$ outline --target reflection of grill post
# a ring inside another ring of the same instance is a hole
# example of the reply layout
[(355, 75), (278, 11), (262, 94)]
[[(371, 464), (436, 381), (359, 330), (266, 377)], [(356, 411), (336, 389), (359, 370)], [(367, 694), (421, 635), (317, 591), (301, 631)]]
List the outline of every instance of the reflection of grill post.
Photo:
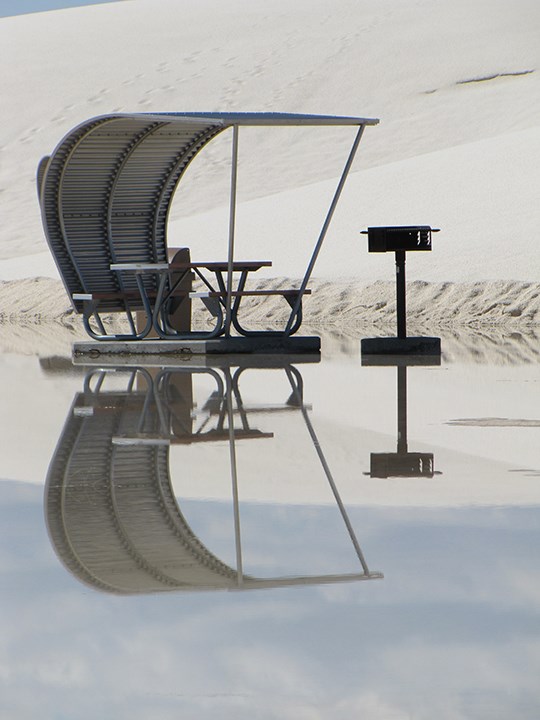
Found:
[[(168, 319), (172, 328), (180, 332), (189, 332), (191, 329), (191, 300), (188, 295), (182, 298), (173, 299), (171, 303), (171, 312)], [(168, 251), (168, 259), (169, 263), (175, 262), (182, 263), (190, 263), (190, 248), (170, 248)], [(189, 272), (177, 288), (187, 294), (192, 291), (193, 274)], [(139, 331), (146, 325), (146, 314), (139, 310), (136, 314), (136, 324)], [(158, 336), (153, 328), (147, 336), (148, 339), (156, 339)], [(173, 283), (179, 275), (173, 272), (171, 279)]]
[(397, 394), (398, 416), (397, 453), (404, 454), (408, 452), (407, 423), (407, 365), (397, 367)]

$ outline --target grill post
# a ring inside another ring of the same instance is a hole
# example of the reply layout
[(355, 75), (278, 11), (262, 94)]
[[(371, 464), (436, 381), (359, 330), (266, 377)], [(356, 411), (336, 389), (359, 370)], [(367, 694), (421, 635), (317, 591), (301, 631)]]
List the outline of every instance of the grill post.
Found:
[(406, 323), (406, 278), (405, 271), (406, 257), (405, 250), (398, 250), (395, 252), (396, 274), (396, 296), (397, 318), (397, 338), (407, 338)]

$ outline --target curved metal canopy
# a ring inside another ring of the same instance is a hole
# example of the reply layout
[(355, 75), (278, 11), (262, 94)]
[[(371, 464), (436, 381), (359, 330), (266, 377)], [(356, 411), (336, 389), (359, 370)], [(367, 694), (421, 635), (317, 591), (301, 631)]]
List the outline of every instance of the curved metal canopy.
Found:
[(358, 126), (360, 133), (366, 125), (375, 125), (379, 120), (365, 118), (277, 113), (208, 113), (111, 114), (89, 119), (69, 132), (49, 157), (43, 159), (38, 170), (38, 189), (45, 233), (70, 298), (75, 293), (106, 292), (122, 281), (110, 269), (110, 264), (126, 262), (166, 262), (167, 217), (174, 192), (191, 160), (210, 140), (227, 128), (243, 126)]

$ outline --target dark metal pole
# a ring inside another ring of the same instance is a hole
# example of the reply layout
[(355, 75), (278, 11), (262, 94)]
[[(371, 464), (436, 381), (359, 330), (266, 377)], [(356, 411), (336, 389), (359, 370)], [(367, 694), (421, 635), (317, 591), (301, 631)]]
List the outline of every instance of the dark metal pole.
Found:
[(397, 312), (397, 334), (398, 338), (407, 338), (406, 323), (406, 289), (405, 266), (405, 256), (406, 254), (404, 250), (395, 250), (396, 272), (396, 290)]
[(397, 454), (405, 454), (408, 452), (407, 423), (407, 365), (397, 367), (397, 402), (398, 424)]

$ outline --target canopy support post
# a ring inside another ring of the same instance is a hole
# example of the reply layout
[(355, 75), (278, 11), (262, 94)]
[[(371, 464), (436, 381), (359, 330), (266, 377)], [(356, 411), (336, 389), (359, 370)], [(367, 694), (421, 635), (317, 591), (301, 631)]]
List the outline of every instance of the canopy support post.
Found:
[(236, 562), (237, 572), (237, 584), (239, 588), (243, 585), (243, 567), (241, 543), (241, 532), (239, 503), (238, 480), (235, 441), (234, 411), (233, 406), (233, 385), (230, 368), (225, 371), (226, 383), (226, 395), (228, 419), (229, 449), (231, 472), (235, 537)]
[(289, 333), (301, 305), (303, 296), (306, 289), (312, 273), (335, 210), (354, 159), (361, 139), (364, 131), (365, 125), (361, 124), (359, 128), (333, 198), (325, 220), (302, 282), (298, 295), (285, 330), (285, 334)]
[(238, 170), (238, 146), (239, 126), (235, 124), (233, 128), (232, 155), (231, 178), (230, 201), (229, 227), (228, 250), (227, 285), (225, 328), (225, 335), (230, 337), (232, 300), (233, 282), (233, 269), (235, 232), (236, 212), (237, 180)]
[(364, 556), (352, 525), (329, 466), (327, 462), (315, 431), (311, 422), (309, 416), (298, 387), (294, 382), (292, 371), (290, 367), (285, 370), (291, 385), (297, 406), (300, 408), (303, 419), (320, 462), (347, 530), (351, 541), (365, 576), (370, 576), (370, 571)]

